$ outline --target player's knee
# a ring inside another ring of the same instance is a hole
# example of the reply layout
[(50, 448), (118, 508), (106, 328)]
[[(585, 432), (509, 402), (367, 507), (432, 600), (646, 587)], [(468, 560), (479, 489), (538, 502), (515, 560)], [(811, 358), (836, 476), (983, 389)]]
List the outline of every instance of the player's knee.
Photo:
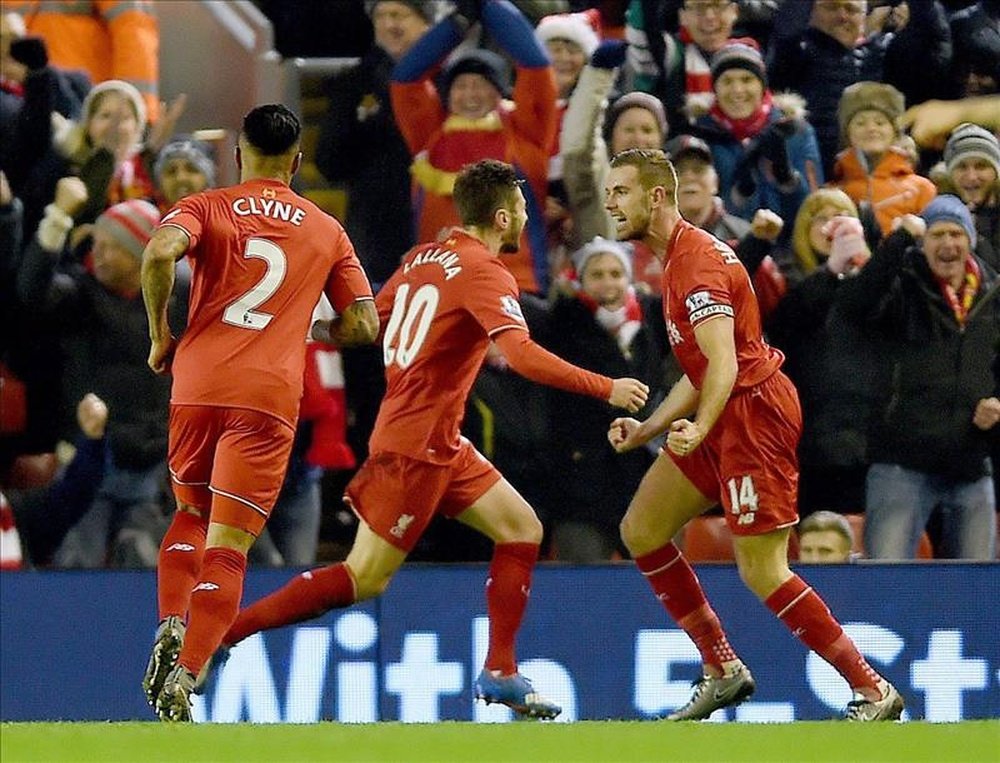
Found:
[(759, 599), (764, 600), (786, 580), (792, 574), (787, 566), (778, 564), (769, 559), (741, 559), (738, 565), (738, 569), (741, 579), (746, 587), (754, 593)]
[(499, 543), (510, 542), (519, 542), (540, 544), (543, 537), (544, 529), (541, 522), (533, 511), (520, 512), (515, 516), (510, 518), (503, 528), (498, 532), (495, 542)]

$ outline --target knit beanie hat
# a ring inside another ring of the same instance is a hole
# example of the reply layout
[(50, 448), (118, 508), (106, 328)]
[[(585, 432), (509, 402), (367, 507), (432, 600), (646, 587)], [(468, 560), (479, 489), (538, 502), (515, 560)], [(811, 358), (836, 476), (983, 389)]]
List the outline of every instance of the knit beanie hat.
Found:
[(483, 49), (474, 49), (463, 52), (447, 64), (443, 70), (441, 83), (443, 92), (446, 98), (456, 77), (462, 74), (477, 74), (487, 79), (505, 98), (509, 91), (510, 81), (508, 66), (502, 57), (490, 51)]
[(144, 101), (139, 91), (131, 84), (122, 80), (113, 79), (96, 84), (87, 94), (81, 107), (81, 120), (86, 124), (93, 116), (101, 95), (108, 92), (116, 92), (123, 96), (131, 105), (135, 113), (140, 137), (146, 131), (147, 115)]
[(630, 245), (596, 236), (572, 255), (572, 261), (578, 279), (582, 279), (584, 271), (589, 260), (596, 255), (605, 254), (610, 254), (618, 258), (622, 265), (627, 279), (631, 284), (632, 278), (632, 254)]
[(600, 13), (595, 9), (590, 9), (582, 12), (555, 14), (543, 17), (538, 24), (535, 30), (535, 36), (543, 45), (547, 42), (554, 39), (561, 39), (568, 40), (578, 45), (589, 59), (596, 49), (600, 41), (601, 25)]
[(851, 85), (843, 91), (838, 107), (838, 120), (842, 139), (847, 145), (847, 129), (851, 119), (859, 112), (865, 110), (877, 110), (886, 115), (898, 132), (898, 121), (906, 107), (903, 94), (893, 86), (882, 82), (862, 81)]
[(625, 94), (618, 98), (610, 107), (608, 114), (608, 121), (606, 129), (609, 135), (615, 124), (623, 112), (631, 108), (642, 108), (652, 113), (660, 129), (661, 136), (666, 137), (668, 130), (668, 124), (664, 106), (658, 98), (650, 94), (638, 91), (634, 91)]
[(953, 130), (946, 144), (944, 151), (944, 160), (949, 172), (953, 171), (958, 162), (972, 157), (983, 159), (990, 163), (1000, 177), (1000, 142), (992, 132), (976, 124), (966, 122), (961, 124)]
[(760, 80), (765, 87), (767, 86), (766, 68), (758, 43), (753, 38), (744, 37), (731, 39), (712, 56), (710, 64), (711, 77), (713, 85), (721, 74), (729, 69), (738, 68), (744, 69), (750, 72)]
[(96, 220), (95, 229), (108, 235), (138, 259), (140, 259), (144, 249), (160, 220), (160, 212), (153, 204), (140, 199), (133, 199), (115, 205), (109, 208)]
[(211, 150), (207, 144), (185, 137), (179, 136), (162, 148), (157, 157), (154, 167), (154, 178), (158, 183), (168, 163), (177, 159), (185, 159), (191, 162), (205, 176), (210, 187), (215, 185), (215, 165), (211, 155)]
[[(448, 5), (440, 0), (395, 0), (393, 1), (409, 7), (426, 21), (432, 24), (439, 20), (448, 9)], [(376, 6), (384, 0), (366, 0), (364, 5), (366, 13), (370, 16), (373, 16)]]
[(977, 232), (970, 212), (968, 208), (959, 197), (949, 194), (943, 194), (938, 196), (929, 203), (920, 214), (926, 223), (928, 229), (937, 222), (945, 221), (958, 224), (964, 228), (969, 238), (971, 248), (975, 249), (977, 241)]

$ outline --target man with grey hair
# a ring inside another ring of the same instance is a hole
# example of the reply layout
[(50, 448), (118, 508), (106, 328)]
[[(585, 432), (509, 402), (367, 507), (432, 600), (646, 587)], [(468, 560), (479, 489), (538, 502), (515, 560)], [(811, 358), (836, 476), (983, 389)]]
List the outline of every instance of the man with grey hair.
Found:
[(850, 523), (844, 515), (832, 511), (822, 510), (810, 515), (798, 525), (799, 549), (799, 561), (805, 563), (841, 563), (851, 561), (854, 536)]

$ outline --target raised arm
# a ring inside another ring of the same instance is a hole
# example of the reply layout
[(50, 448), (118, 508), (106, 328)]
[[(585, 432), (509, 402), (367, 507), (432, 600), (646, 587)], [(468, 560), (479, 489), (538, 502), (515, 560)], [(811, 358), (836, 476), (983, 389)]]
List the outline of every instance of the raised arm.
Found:
[(174, 285), (176, 261), (186, 253), (190, 240), (188, 234), (178, 227), (168, 226), (157, 230), (148, 243), (143, 253), (141, 272), (141, 285), (148, 318), (151, 343), (148, 365), (157, 373), (167, 373), (176, 341), (170, 331), (167, 313), (168, 302)]

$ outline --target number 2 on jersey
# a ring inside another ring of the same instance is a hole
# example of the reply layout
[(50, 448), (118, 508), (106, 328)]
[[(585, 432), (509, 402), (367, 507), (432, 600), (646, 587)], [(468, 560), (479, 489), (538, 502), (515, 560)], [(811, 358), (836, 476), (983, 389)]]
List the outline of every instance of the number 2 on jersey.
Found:
[(438, 306), (440, 295), (438, 288), (432, 284), (424, 284), (414, 292), (412, 299), (409, 299), (410, 284), (401, 284), (396, 293), (392, 311), (383, 340), (384, 362), (387, 367), (394, 363), (402, 369), (409, 368), (425, 341)]
[(269, 240), (251, 237), (247, 242), (243, 255), (245, 259), (256, 258), (264, 260), (266, 264), (265, 274), (253, 287), (224, 309), (222, 321), (240, 327), (259, 331), (264, 329), (273, 318), (274, 314), (253, 310), (270, 298), (277, 290), (283, 282), (287, 267), (287, 257), (281, 248)]

